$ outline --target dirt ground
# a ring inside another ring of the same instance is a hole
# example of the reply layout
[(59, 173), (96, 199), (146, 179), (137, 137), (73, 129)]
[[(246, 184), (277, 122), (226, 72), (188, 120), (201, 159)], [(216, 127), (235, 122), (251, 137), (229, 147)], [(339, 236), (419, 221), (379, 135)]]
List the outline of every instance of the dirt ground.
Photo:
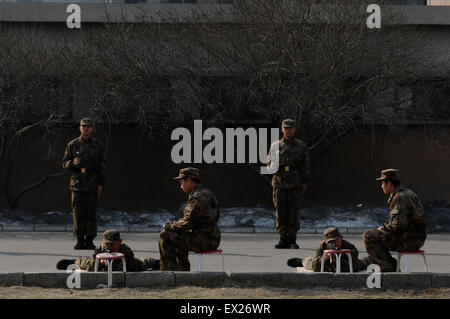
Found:
[(0, 299), (85, 299), (162, 299), (266, 299), (300, 299), (304, 298), (313, 299), (450, 299), (450, 288), (438, 289), (416, 290), (400, 290), (396, 291), (388, 290), (350, 290), (316, 289), (301, 289), (263, 288), (236, 288), (232, 287), (220, 288), (182, 287), (163, 289), (135, 288), (109, 288), (85, 290), (65, 289), (57, 289), (34, 287), (12, 286), (14, 287), (0, 287)]

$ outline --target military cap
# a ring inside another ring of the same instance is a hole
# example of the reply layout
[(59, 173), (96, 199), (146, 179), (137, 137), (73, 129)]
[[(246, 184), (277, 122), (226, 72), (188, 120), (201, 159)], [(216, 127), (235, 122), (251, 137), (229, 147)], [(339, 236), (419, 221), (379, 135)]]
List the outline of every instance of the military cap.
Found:
[(324, 231), (323, 235), (326, 243), (339, 239), (341, 235), (337, 227), (329, 227)]
[(377, 178), (376, 180), (380, 181), (391, 180), (398, 180), (400, 171), (397, 169), (386, 169), (381, 171), (381, 177)]
[(80, 121), (80, 126), (86, 125), (93, 126), (91, 119), (87, 118), (82, 118)]
[(295, 123), (296, 124), (294, 120), (292, 119), (286, 119), (282, 121), (282, 128), (284, 128), (295, 127)]
[(200, 173), (199, 169), (191, 167), (187, 167), (189, 168), (180, 169), (179, 174), (180, 175), (176, 177), (173, 179), (178, 179), (190, 177), (196, 179), (200, 179)]
[(110, 230), (106, 230), (103, 234), (103, 242), (106, 243), (111, 243), (113, 244), (120, 240), (121, 240), (119, 231), (118, 231), (114, 229), (108, 229)]

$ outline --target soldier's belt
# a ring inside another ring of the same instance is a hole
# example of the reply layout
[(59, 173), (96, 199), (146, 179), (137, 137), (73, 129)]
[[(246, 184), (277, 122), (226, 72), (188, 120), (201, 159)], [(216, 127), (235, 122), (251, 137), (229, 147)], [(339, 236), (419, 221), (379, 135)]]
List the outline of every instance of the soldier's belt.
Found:
[(297, 170), (298, 168), (298, 167), (291, 165), (280, 165), (279, 167), (279, 171), (284, 171), (288, 172), (293, 170)]
[(84, 174), (97, 172), (97, 169), (91, 168), (87, 168), (81, 167), (77, 169), (77, 173), (79, 173)]

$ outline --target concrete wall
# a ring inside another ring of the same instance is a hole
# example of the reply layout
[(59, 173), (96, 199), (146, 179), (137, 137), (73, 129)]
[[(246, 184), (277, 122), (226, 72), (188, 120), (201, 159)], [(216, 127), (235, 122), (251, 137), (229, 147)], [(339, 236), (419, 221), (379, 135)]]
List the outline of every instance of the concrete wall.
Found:
[[(180, 23), (192, 20), (192, 12), (198, 10), (211, 18), (218, 8), (223, 12), (224, 21), (233, 23), (234, 19), (230, 9), (230, 5), (213, 5), (201, 4), (197, 5), (171, 4), (126, 4), (80, 3), (82, 29), (68, 29), (65, 22), (70, 13), (66, 13), (67, 3), (0, 3), (0, 26), (22, 30), (33, 26), (37, 36), (41, 33), (48, 37), (55, 37), (67, 40), (70, 42), (87, 32), (94, 32), (105, 23), (113, 23), (117, 22), (136, 23), (144, 21), (160, 25), (164, 23), (174, 23), (173, 19), (165, 19), (164, 17), (175, 15)], [(425, 38), (422, 49), (430, 49), (430, 61), (424, 61), (424, 65), (418, 71), (418, 76), (425, 75), (429, 63), (442, 63), (441, 67), (433, 72), (438, 73), (430, 75), (448, 75), (450, 68), (450, 14), (450, 6), (428, 6), (407, 5), (403, 6), (392, 6), (388, 9), (397, 13), (397, 17), (392, 20), (386, 19), (382, 21), (382, 28), (393, 24), (408, 25), (415, 25), (425, 33)], [(366, 24), (365, 20), (359, 23)], [(365, 13), (365, 8), (360, 9)]]
[[(332, 147), (312, 164), (312, 182), (305, 196), (305, 205), (360, 203), (384, 203), (386, 199), (378, 183), (373, 180), (379, 176), (381, 169), (394, 167), (402, 171), (402, 184), (411, 188), (424, 200), (450, 200), (450, 149), (439, 145), (419, 128), (408, 130), (402, 138), (393, 136), (383, 127), (379, 127), (372, 137), (370, 131), (361, 130), (358, 135), (352, 134), (344, 138)], [(215, 191), (223, 207), (244, 206), (253, 206), (260, 204), (271, 205), (272, 190), (269, 184), (256, 172), (246, 164), (197, 164), (175, 165), (171, 159), (171, 149), (175, 142), (170, 140), (170, 134), (159, 140), (152, 141), (139, 137), (139, 131), (129, 126), (121, 126), (113, 131), (107, 153), (108, 166), (107, 170), (108, 180), (100, 206), (106, 208), (116, 208), (130, 211), (151, 208), (177, 209), (186, 198), (179, 188), (178, 182), (172, 180), (181, 167), (194, 165), (202, 170), (203, 183)], [(46, 156), (45, 145), (36, 141), (35, 136), (27, 136), (23, 142), (23, 147), (13, 172), (13, 188), (17, 190), (37, 180), (43, 175), (61, 170), (61, 161), (65, 146), (65, 142), (77, 136), (77, 128), (73, 127), (65, 131), (51, 159)], [(25, 195), (20, 202), (20, 207), (25, 209), (52, 210), (70, 210), (70, 193), (68, 189), (68, 177), (64, 176), (50, 181), (41, 187)], [(442, 140), (450, 136), (450, 126), (435, 128)], [(5, 208), (6, 204), (2, 202), (0, 208)], [(30, 154), (43, 154), (38, 157)]]
[[(125, 287), (134, 288), (139, 287), (164, 288), (180, 286), (219, 287), (276, 287), (302, 289), (319, 288), (356, 289), (367, 289), (368, 273), (282, 273), (273, 272), (245, 273), (203, 272), (165, 272), (153, 271), (149, 272), (126, 273), (114, 272), (112, 280), (114, 287)], [(382, 290), (446, 288), (450, 286), (450, 274), (416, 273), (379, 273)], [(66, 288), (69, 274), (62, 272), (45, 273), (39, 272), (29, 273), (0, 273), (0, 286), (29, 286), (50, 288)], [(96, 273), (80, 272), (80, 289), (90, 289), (105, 286), (107, 282), (107, 273)]]

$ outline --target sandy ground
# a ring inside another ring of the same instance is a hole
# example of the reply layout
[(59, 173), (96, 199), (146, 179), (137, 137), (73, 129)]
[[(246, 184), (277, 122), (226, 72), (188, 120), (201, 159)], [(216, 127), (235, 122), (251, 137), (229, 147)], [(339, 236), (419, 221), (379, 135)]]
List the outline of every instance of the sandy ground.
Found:
[(236, 288), (232, 287), (220, 288), (184, 287), (180, 287), (169, 289), (127, 288), (109, 288), (85, 290), (63, 289), (56, 289), (33, 287), (12, 286), (14, 287), (0, 287), (0, 299), (42, 299), (46, 298), (55, 299), (89, 299), (93, 298), (100, 299), (190, 299), (284, 299), (301, 299), (305, 298), (310, 299), (450, 299), (450, 289), (406, 290), (400, 290), (396, 291), (388, 290), (344, 290), (322, 289), (304, 289), (300, 290), (294, 289), (270, 288)]

